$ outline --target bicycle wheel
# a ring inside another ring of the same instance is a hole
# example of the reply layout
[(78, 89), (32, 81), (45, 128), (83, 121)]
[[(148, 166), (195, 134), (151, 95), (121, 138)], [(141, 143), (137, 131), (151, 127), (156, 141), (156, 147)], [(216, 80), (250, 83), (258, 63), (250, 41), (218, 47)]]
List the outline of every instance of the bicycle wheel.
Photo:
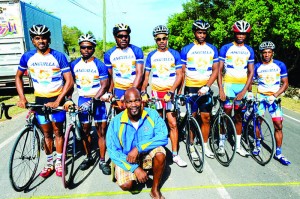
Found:
[(67, 129), (65, 134), (65, 138), (63, 147), (62, 164), (62, 179), (64, 187), (67, 188), (69, 185), (72, 179), (72, 177), (74, 166), (75, 146), (76, 142), (75, 129), (73, 125), (71, 124), (70, 124)]
[[(258, 116), (256, 117), (255, 118), (255, 123), (253, 119), (252, 119), (247, 123), (246, 132), (246, 141), (248, 146), (248, 150), (251, 155), (256, 162), (263, 166), (267, 164), (273, 157), (275, 150), (275, 141), (273, 133), (270, 126), (264, 117)], [(259, 143), (260, 141), (260, 147), (261, 148), (256, 148), (256, 152), (256, 153), (252, 152), (255, 150), (257, 140)], [(255, 131), (254, 126), (256, 126), (256, 130)], [(257, 132), (255, 137), (254, 133)], [(259, 149), (259, 151), (257, 151), (257, 149)]]
[(235, 155), (236, 149), (236, 129), (234, 124), (231, 118), (226, 114), (222, 114), (221, 116), (217, 116), (214, 121), (211, 130), (211, 146), (217, 160), (221, 165), (225, 166), (229, 166)]
[(9, 163), (9, 178), (12, 186), (14, 190), (18, 191), (22, 191), (29, 186), (33, 179), (35, 175), (38, 165), (40, 157), (40, 140), (38, 134), (34, 128), (30, 127), (25, 127), (21, 132), (16, 140), (11, 153)]
[[(189, 122), (186, 123), (186, 147), (187, 153), (191, 163), (196, 171), (200, 173), (203, 171), (204, 163), (204, 155), (203, 140), (201, 131), (199, 126), (198, 123), (195, 118), (191, 117)], [(192, 141), (191, 138), (191, 134), (193, 134), (194, 139)]]

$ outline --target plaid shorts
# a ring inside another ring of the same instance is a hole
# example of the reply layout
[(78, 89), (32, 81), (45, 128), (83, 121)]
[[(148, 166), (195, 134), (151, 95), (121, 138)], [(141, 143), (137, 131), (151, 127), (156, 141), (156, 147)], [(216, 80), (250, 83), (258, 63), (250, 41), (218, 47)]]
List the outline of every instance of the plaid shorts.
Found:
[[(115, 177), (117, 181), (117, 184), (120, 186), (128, 182), (133, 180), (137, 181), (135, 174), (129, 171), (126, 171), (116, 165), (115, 166)], [(160, 152), (161, 153), (166, 154), (164, 147), (160, 146), (147, 153), (148, 154), (143, 154), (140, 158), (140, 165), (141, 165), (143, 169), (151, 169), (152, 167), (152, 159), (154, 158), (155, 154)]]

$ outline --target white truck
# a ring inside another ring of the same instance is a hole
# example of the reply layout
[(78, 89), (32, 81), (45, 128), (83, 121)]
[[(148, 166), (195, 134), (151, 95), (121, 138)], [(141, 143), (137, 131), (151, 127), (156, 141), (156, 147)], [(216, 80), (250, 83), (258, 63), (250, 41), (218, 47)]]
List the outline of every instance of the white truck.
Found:
[[(31, 26), (35, 24), (42, 24), (48, 26), (51, 32), (51, 42), (50, 47), (61, 52), (67, 52), (63, 40), (61, 23), (60, 19), (42, 10), (24, 2), (17, 0), (0, 0), (0, 88), (15, 88), (15, 76), (19, 63), (21, 57), (23, 53), (29, 50), (36, 49), (32, 44), (28, 31)], [(23, 79), (25, 87), (32, 87), (30, 77), (26, 76)]]

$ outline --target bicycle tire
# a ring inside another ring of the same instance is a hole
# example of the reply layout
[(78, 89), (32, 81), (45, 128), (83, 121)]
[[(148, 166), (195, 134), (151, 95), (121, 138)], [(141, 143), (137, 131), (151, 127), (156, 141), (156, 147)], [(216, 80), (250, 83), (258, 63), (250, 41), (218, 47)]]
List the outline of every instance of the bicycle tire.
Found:
[[(224, 114), (217, 116), (213, 122), (213, 124), (211, 130), (211, 147), (213, 151), (218, 162), (222, 165), (228, 167), (234, 158), (236, 151), (236, 129), (233, 121), (230, 116), (224, 113)], [(220, 143), (222, 137), (223, 139), (224, 145), (224, 153), (220, 153), (219, 148), (222, 148), (220, 147), (221, 141)], [(223, 137), (221, 135), (223, 131)], [(219, 122), (219, 117), (220, 119), (220, 125)]]
[(14, 190), (19, 192), (25, 190), (31, 183), (34, 179), (39, 162), (40, 156), (40, 141), (38, 133), (31, 127), (25, 127), (20, 133), (13, 146), (12, 151), (10, 155), (9, 166), (9, 178), (12, 186)]
[(73, 174), (75, 154), (76, 140), (75, 129), (73, 124), (70, 124), (67, 129), (65, 135), (64, 143), (63, 147), (62, 162), (62, 181), (65, 188), (67, 188), (70, 184), (72, 180)]
[[(200, 173), (203, 171), (204, 163), (204, 155), (205, 157), (204, 148), (203, 139), (201, 130), (198, 124), (198, 123), (194, 117), (191, 117), (189, 122), (186, 123), (186, 148), (187, 154), (189, 158), (191, 163), (196, 171)], [(191, 131), (194, 135), (194, 142), (192, 146), (191, 147), (190, 137), (190, 133)], [(192, 157), (191, 153), (194, 152), (196, 153), (193, 153), (199, 157)]]
[(271, 159), (272, 159), (275, 152), (275, 140), (274, 135), (269, 124), (266, 120), (266, 119), (260, 116), (256, 116), (255, 119), (255, 124), (257, 125), (260, 132), (260, 138), (261, 136), (260, 144), (261, 148), (259, 154), (254, 156), (253, 151), (256, 145), (254, 135), (254, 122), (253, 118), (247, 123), (246, 130), (246, 140), (248, 147), (248, 151), (256, 162), (263, 166), (269, 163)]

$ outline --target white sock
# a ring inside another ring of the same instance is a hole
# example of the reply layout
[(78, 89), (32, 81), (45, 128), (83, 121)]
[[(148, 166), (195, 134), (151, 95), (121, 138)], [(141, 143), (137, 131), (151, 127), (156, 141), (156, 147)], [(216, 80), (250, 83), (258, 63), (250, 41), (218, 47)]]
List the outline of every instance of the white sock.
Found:
[(236, 145), (238, 150), (239, 149), (240, 149), (241, 135), (237, 135), (237, 141), (236, 139), (237, 143)]

